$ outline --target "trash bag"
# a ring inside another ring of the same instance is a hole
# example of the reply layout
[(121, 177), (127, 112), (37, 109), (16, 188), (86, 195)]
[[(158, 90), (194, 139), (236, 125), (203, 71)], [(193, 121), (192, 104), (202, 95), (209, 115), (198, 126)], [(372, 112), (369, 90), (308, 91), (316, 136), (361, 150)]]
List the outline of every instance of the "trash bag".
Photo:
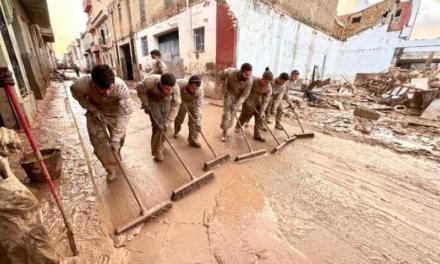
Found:
[(5, 264), (9, 263), (18, 264), (46, 264), (59, 263), (59, 260), (47, 232), (41, 223), (39, 204), (36, 198), (15, 176), (11, 171), (7, 159), (0, 156), (0, 254), (0, 263)]

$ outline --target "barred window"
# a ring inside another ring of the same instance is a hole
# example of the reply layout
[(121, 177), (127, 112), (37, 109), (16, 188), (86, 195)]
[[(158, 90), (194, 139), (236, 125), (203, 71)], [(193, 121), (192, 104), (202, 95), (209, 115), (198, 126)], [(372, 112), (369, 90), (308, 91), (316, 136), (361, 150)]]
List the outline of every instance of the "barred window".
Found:
[(194, 29), (194, 43), (195, 51), (198, 52), (203, 52), (205, 49), (205, 28), (203, 27), (199, 27), (201, 28)]
[(141, 42), (142, 56), (148, 56), (149, 52), (148, 47), (148, 41), (147, 36), (143, 36), (145, 37), (141, 37)]

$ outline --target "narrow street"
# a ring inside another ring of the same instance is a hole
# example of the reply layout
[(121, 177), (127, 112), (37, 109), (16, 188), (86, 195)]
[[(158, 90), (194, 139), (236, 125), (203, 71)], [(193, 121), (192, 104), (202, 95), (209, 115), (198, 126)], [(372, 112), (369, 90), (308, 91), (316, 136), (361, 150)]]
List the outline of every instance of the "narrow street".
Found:
[[(74, 181), (78, 191), (88, 185), (97, 197), (90, 209), (98, 211), (97, 229), (86, 231), (90, 234), (99, 233), (101, 228), (115, 241), (117, 256), (124, 255), (124, 261), (115, 258), (115, 253), (95, 246), (92, 251), (80, 240), (85, 259), (89, 258), (90, 263), (384, 263), (439, 263), (440, 253), (440, 179), (438, 175), (440, 165), (434, 161), (401, 154), (389, 150), (319, 133), (312, 140), (297, 140), (278, 155), (271, 155), (243, 164), (230, 163), (215, 170), (215, 181), (174, 204), (170, 211), (122, 236), (116, 237), (111, 234), (114, 227), (138, 215), (138, 209), (122, 177), (107, 185), (104, 171), (94, 156), (86, 131), (84, 112), (58, 82), (49, 88), (48, 108), (61, 107), (59, 103), (67, 99), (67, 110), (72, 112), (86, 150), (83, 160), (91, 159), (91, 181)], [(131, 119), (122, 155), (125, 166), (148, 207), (170, 198), (172, 191), (190, 179), (167, 146), (164, 163), (154, 163), (149, 147), (151, 128), (133, 93), (136, 110)], [(233, 134), (227, 144), (221, 143), (219, 125), (222, 109), (212, 104), (204, 104), (202, 126), (218, 153), (228, 152), (234, 157), (247, 151), (240, 134)], [(173, 141), (196, 175), (201, 175), (203, 162), (212, 158), (207, 148), (200, 150), (188, 148), (186, 140), (187, 126), (181, 138)], [(59, 131), (58, 139), (62, 141), (64, 133), (73, 136), (76, 132), (71, 119), (61, 119), (56, 127), (70, 127)], [(251, 141), (255, 149), (266, 148), (269, 152), (276, 143), (271, 138), (265, 145)], [(292, 121), (286, 119), (287, 129), (293, 133), (300, 130)], [(57, 117), (49, 113), (42, 119), (52, 126)], [(75, 229), (78, 234), (84, 233), (81, 221), (75, 221)], [(64, 156), (66, 164), (76, 156), (68, 152)], [(70, 206), (77, 192), (64, 202)], [(69, 168), (66, 172), (80, 177)], [(246, 130), (251, 137), (251, 124)], [(100, 259), (105, 262), (94, 262), (90, 259)], [(70, 82), (64, 82), (69, 88)]]

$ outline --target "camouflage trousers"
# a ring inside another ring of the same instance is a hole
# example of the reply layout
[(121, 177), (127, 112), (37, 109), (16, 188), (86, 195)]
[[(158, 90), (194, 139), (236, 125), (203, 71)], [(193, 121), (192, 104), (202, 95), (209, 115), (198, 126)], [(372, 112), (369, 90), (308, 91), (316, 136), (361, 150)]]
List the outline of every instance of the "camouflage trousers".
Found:
[(266, 112), (266, 117), (273, 116), (274, 111), (275, 113), (275, 120), (277, 124), (280, 123), (285, 113), (285, 109), (284, 102), (283, 100), (279, 105), (277, 109), (274, 109), (274, 103), (273, 99), (272, 99), (267, 107)]
[(179, 111), (174, 123), (174, 127), (175, 133), (176, 133), (180, 132), (181, 128), (182, 125), (185, 119), (188, 110), (189, 113), (188, 120), (189, 133), (188, 138), (188, 142), (197, 142), (201, 128), (201, 116), (199, 107), (195, 105), (191, 104), (185, 104), (183, 101), (180, 106)]
[(226, 92), (223, 97), (223, 114), (222, 118), (221, 127), (224, 131), (232, 127), (234, 123), (234, 118), (235, 120), (234, 114), (236, 114), (236, 109), (240, 108), (239, 107), (236, 102), (238, 101), (235, 95), (234, 95), (230, 93)]
[[(255, 111), (254, 106), (250, 106), (245, 103), (243, 106), (239, 119), (240, 124), (243, 125), (246, 123), (248, 123), (253, 116), (255, 117), (254, 133), (254, 137), (260, 137), (261, 135), (261, 131), (263, 130), (264, 126), (263, 121), (260, 116), (260, 111), (259, 113), (260, 106), (256, 106), (257, 111)], [(237, 126), (238, 128), (238, 123)]]
[[(119, 169), (115, 160), (111, 149), (105, 136), (100, 123), (94, 118), (92, 114), (88, 113), (86, 114), (87, 124), (87, 128), (90, 140), (92, 145), (94, 149), (94, 153), (105, 169), (107, 173), (113, 173)], [(112, 118), (104, 117), (106, 123), (107, 129), (111, 137), (114, 129), (116, 126), (116, 118)], [(125, 135), (123, 136), (120, 142), (121, 147), (119, 151), (120, 152), (125, 141)]]
[(165, 139), (163, 135), (163, 133), (167, 133), (168, 129), (169, 128), (165, 125), (164, 124), (162, 129), (158, 124), (157, 124), (155, 119), (153, 119), (150, 115), (150, 119), (152, 126), (151, 146), (151, 151), (153, 156), (156, 156), (159, 152), (163, 152)]

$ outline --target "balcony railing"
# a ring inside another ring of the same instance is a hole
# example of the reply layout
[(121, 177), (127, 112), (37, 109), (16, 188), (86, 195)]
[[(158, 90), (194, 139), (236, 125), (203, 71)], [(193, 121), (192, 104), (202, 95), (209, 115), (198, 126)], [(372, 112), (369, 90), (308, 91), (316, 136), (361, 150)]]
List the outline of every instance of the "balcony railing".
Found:
[(89, 13), (89, 11), (90, 11), (92, 7), (92, 3), (91, 0), (83, 0), (83, 9), (85, 13)]

